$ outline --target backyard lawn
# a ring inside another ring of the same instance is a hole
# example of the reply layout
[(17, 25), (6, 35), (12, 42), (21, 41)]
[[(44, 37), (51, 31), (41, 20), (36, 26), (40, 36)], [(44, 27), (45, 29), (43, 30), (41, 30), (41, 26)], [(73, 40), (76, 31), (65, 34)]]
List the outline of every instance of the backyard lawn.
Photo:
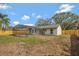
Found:
[(30, 55), (34, 56), (38, 56), (36, 55), (40, 56), (38, 55), (43, 56), (41, 55), (46, 56), (61, 55), (70, 55), (70, 45), (71, 47), (70, 40), (70, 36), (63, 35), (61, 36), (47, 36), (37, 35), (33, 35), (31, 36), (20, 37), (12, 36), (0, 36), (0, 55), (12, 55), (10, 56), (14, 55), (15, 57), (15, 55), (20, 56), (18, 55), (23, 56), (21, 55), (26, 56), (27, 55), (28, 56), (32, 56)]

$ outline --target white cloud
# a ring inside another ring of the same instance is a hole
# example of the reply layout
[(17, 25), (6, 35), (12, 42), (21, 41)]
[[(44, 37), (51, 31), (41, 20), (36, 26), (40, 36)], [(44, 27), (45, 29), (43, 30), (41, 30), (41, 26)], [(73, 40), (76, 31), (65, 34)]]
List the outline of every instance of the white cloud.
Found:
[(19, 23), (19, 21), (14, 21), (13, 23), (16, 25), (20, 24)]
[(34, 26), (34, 24), (33, 24), (25, 24), (23, 25)]
[(0, 9), (6, 10), (7, 9), (12, 7), (7, 5), (8, 4), (1, 3), (0, 5)]
[(43, 17), (41, 15), (37, 15), (36, 18), (38, 19)]
[(21, 18), (24, 20), (26, 20), (30, 19), (30, 16), (25, 15)]
[(72, 10), (72, 9), (76, 6), (67, 4), (63, 4), (58, 8), (60, 9), (55, 12), (57, 13), (68, 12)]

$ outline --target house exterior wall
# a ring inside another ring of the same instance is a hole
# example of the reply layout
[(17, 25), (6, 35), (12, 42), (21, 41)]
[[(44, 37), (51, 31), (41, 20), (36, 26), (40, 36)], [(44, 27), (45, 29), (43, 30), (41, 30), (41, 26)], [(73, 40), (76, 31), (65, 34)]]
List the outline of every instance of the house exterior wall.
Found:
[(31, 32), (32, 34), (36, 34), (36, 29), (34, 28), (32, 28)]
[(45, 34), (49, 35), (50, 33), (50, 29), (46, 29)]
[(40, 32), (37, 28), (36, 33), (36, 34), (40, 34)]
[[(42, 32), (47, 35), (62, 35), (62, 31), (61, 26), (59, 26), (56, 28), (46, 28), (46, 30), (41, 30), (41, 31), (38, 29), (36, 29), (36, 34), (41, 34), (41, 32)], [(51, 33), (51, 29), (53, 30), (53, 33)]]
[(53, 35), (57, 35), (57, 29), (53, 29)]
[(55, 29), (53, 29), (53, 35), (62, 35), (62, 31), (61, 26), (59, 26)]
[(61, 26), (58, 26), (57, 31), (57, 35), (62, 35), (62, 31)]

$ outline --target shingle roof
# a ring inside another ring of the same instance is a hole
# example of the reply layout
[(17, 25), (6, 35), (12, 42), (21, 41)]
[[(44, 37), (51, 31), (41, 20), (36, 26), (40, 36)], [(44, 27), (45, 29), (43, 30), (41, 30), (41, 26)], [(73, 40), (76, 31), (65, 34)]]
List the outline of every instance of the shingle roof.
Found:
[(46, 26), (38, 26), (35, 28), (41, 28), (39, 29), (46, 28), (57, 28), (59, 26), (57, 25), (48, 25)]

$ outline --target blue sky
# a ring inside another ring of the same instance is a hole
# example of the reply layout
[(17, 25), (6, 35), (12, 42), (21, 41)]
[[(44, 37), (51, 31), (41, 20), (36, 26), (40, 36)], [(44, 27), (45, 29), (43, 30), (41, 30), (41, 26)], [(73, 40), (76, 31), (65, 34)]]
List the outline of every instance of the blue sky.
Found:
[(56, 13), (69, 12), (69, 11), (79, 15), (79, 7), (78, 9), (79, 4), (75, 3), (77, 4), (69, 4), (65, 3), (67, 4), (62, 3), (64, 4), (56, 3), (48, 3), (50, 4), (45, 3), (41, 4), (42, 3), (34, 3), (36, 4), (32, 3), (34, 4), (30, 3), (11, 3), (7, 4), (0, 4), (0, 13), (8, 14), (8, 17), (12, 20), (10, 22), (12, 27), (13, 26), (14, 26), (18, 24), (31, 25), (35, 24), (39, 17), (40, 18), (46, 18), (44, 19), (49, 18), (52, 16)]

